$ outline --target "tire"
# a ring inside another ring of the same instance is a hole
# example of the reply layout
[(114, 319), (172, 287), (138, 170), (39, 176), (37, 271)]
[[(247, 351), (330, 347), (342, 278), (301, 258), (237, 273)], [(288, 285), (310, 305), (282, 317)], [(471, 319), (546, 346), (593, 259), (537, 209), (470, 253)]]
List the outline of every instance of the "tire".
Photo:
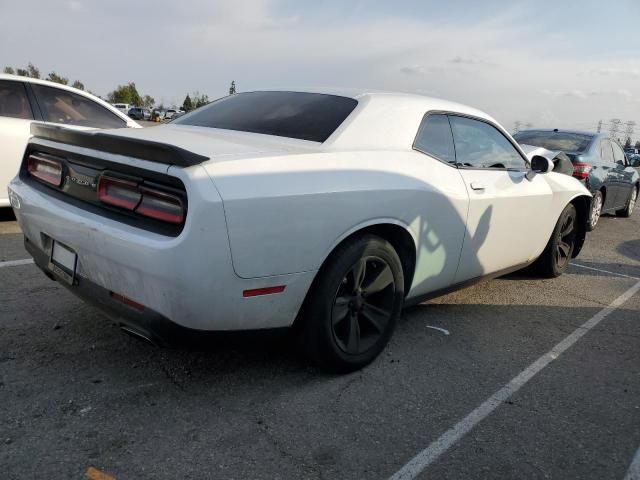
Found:
[(567, 268), (572, 257), (576, 242), (577, 226), (577, 211), (573, 204), (568, 204), (561, 214), (545, 249), (541, 255), (532, 266), (533, 272), (545, 278), (554, 278), (560, 276)]
[(587, 231), (593, 231), (597, 224), (602, 212), (603, 202), (603, 196), (601, 191), (598, 191), (593, 194), (591, 205), (591, 209), (589, 217), (589, 221), (587, 225)]
[(616, 211), (616, 215), (621, 217), (629, 218), (632, 214), (638, 198), (638, 191), (640, 187), (639, 185), (634, 185), (632, 190), (627, 201), (625, 208), (620, 210)]
[(404, 277), (400, 259), (390, 243), (375, 235), (365, 235), (348, 241), (336, 249), (322, 267), (303, 306), (301, 321), (301, 347), (312, 362), (324, 369), (340, 373), (350, 372), (364, 367), (377, 357), (389, 341), (401, 312), (404, 296)]

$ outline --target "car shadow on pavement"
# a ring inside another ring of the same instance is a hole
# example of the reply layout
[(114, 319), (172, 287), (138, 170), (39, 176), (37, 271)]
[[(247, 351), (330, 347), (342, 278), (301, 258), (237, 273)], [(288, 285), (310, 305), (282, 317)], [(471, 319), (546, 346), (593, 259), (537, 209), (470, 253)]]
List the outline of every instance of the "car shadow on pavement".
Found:
[(616, 248), (617, 252), (631, 259), (636, 261), (640, 261), (640, 239), (636, 239), (620, 243)]

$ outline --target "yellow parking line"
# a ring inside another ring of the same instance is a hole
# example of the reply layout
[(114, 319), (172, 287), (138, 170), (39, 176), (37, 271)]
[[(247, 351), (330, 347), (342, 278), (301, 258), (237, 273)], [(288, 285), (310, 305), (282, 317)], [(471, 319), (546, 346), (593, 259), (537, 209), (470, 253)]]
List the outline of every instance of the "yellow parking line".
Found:
[(93, 467), (89, 467), (86, 472), (86, 475), (89, 479), (94, 480), (115, 480), (115, 478), (105, 473), (100, 471)]

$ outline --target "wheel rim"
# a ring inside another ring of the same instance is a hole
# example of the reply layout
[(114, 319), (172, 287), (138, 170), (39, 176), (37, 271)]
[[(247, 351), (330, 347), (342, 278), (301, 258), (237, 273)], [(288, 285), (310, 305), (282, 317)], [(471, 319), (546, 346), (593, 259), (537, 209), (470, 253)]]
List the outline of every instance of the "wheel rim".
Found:
[(556, 247), (555, 249), (556, 265), (558, 269), (564, 268), (570, 261), (576, 233), (575, 230), (575, 214), (572, 212), (568, 212), (562, 223), (557, 236)]
[(351, 355), (361, 354), (372, 348), (386, 331), (393, 314), (395, 298), (395, 280), (390, 266), (382, 258), (370, 256), (359, 259), (346, 274), (338, 287), (331, 314), (332, 333), (337, 344), (342, 351)]
[(631, 214), (634, 208), (635, 204), (637, 200), (638, 190), (637, 188), (633, 188), (629, 202), (628, 210), (629, 214)]
[(591, 226), (594, 227), (597, 223), (601, 214), (602, 208), (602, 198), (600, 193), (593, 198), (593, 204), (591, 218)]

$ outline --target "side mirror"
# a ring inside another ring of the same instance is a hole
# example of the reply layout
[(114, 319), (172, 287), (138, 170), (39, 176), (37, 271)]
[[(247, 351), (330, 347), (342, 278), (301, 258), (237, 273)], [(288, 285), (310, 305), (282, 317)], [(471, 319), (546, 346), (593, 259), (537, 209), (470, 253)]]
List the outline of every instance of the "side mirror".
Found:
[(544, 157), (539, 155), (534, 155), (531, 160), (531, 170), (536, 173), (540, 173), (542, 174), (547, 173), (553, 171), (554, 165), (552, 161)]

